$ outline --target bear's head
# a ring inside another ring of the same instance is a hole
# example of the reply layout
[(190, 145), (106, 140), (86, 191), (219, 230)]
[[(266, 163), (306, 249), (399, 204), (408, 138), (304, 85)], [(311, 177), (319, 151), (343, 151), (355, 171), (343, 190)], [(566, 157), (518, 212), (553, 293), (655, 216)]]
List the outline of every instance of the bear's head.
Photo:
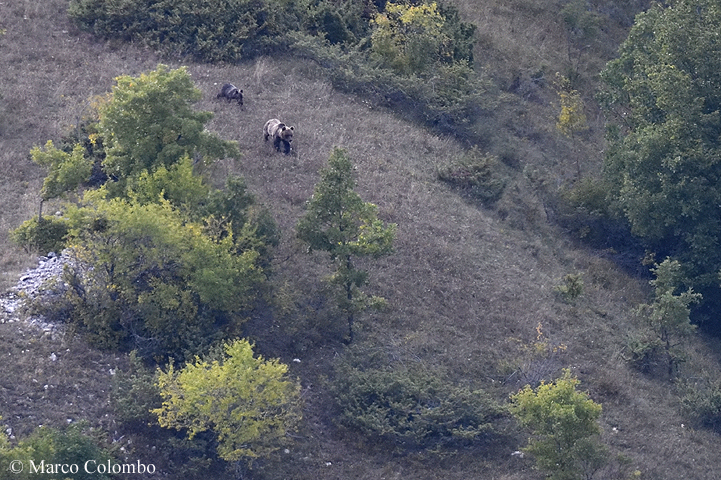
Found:
[(280, 138), (284, 141), (289, 143), (292, 141), (293, 137), (293, 133), (294, 127), (290, 126), (290, 127), (284, 125), (284, 126), (281, 127), (279, 134)]

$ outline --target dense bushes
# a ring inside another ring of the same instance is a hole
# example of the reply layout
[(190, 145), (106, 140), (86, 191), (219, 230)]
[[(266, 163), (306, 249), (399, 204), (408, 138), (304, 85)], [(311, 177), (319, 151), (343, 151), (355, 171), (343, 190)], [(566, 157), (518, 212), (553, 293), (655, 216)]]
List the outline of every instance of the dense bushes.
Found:
[[(223, 157), (238, 157), (237, 144), (221, 140), (205, 130), (204, 125), (213, 116), (208, 112), (196, 112), (191, 105), (200, 95), (184, 68), (173, 70), (161, 65), (155, 70), (135, 78), (126, 76), (119, 77), (111, 95), (99, 104), (97, 120), (85, 129), (88, 139), (78, 139), (70, 154), (48, 144), (44, 150), (33, 149), (33, 157), (41, 159), (51, 173), (45, 182), (56, 197), (75, 188), (91, 174), (87, 167), (81, 176), (63, 174), (77, 172), (76, 165), (91, 166), (98, 161), (104, 180), (88, 188), (81, 200), (66, 204), (61, 219), (25, 222), (13, 235), (25, 247), (40, 243), (57, 250), (67, 245), (72, 258), (62, 281), (55, 286), (56, 295), (38, 299), (34, 307), (56, 320), (66, 321), (95, 344), (107, 348), (136, 348), (144, 357), (190, 356), (226, 335), (236, 335), (246, 312), (252, 306), (264, 283), (263, 268), (268, 267), (272, 246), (278, 243), (277, 226), (268, 213), (257, 205), (242, 179), (230, 176), (222, 191), (209, 186), (195, 168), (194, 157), (208, 163)], [(100, 145), (105, 154), (94, 151)]]
[(462, 22), (455, 7), (419, 0), (411, 3), (334, 1), (326, 0), (227, 0), (211, 3), (198, 0), (127, 0), (119, 4), (109, 0), (71, 0), (69, 14), (81, 27), (103, 37), (140, 41), (158, 49), (194, 56), (206, 61), (235, 61), (263, 54), (293, 54), (310, 58), (326, 68), (336, 87), (401, 110), (416, 120), (432, 125), (447, 133), (474, 137), (473, 125), (478, 115), (493, 110), (495, 100), (490, 83), (473, 70), (474, 25)]
[(118, 37), (128, 41), (141, 41), (155, 48), (192, 55), (210, 61), (232, 61), (248, 55), (279, 47), (285, 31), (298, 29), (304, 19), (303, 2), (285, 2), (281, 0), (228, 0), (213, 2), (198, 0), (163, 0), (159, 1), (141, 0), (126, 0), (120, 4), (106, 0), (75, 0), (70, 3), (69, 14), (85, 28), (102, 37)]
[(237, 340), (223, 346), (224, 352), (219, 359), (203, 360), (199, 358), (176, 371), (171, 363), (167, 371), (159, 374), (158, 384), (163, 401), (162, 407), (153, 410), (161, 426), (168, 428), (185, 429), (190, 439), (205, 431), (211, 431), (216, 435), (218, 455), (226, 461), (234, 462), (266, 456), (278, 448), (286, 439), (286, 434), (294, 430), (301, 417), (300, 404), (300, 384), (287, 376), (288, 366), (274, 359), (267, 360), (260, 356), (255, 356), (252, 345), (247, 340)]
[(83, 217), (80, 223), (92, 225), (90, 229), (80, 234), (72, 250), (75, 257), (71, 267), (66, 268), (65, 281), (68, 286), (64, 298), (73, 306), (69, 322), (87, 335), (96, 344), (110, 348), (130, 345), (145, 354), (161, 355), (193, 351), (224, 333), (223, 327), (233, 329), (236, 314), (249, 306), (254, 295), (254, 287), (262, 281), (261, 272), (254, 266), (258, 253), (251, 249), (237, 255), (231, 236), (218, 241), (203, 233), (202, 225), (188, 222), (167, 203), (139, 205), (115, 199), (71, 212), (72, 218)]
[(632, 232), (642, 238), (649, 248), (662, 257), (668, 255), (681, 262), (687, 281), (684, 285), (704, 294), (703, 307), (712, 328), (719, 328), (716, 312), (721, 298), (718, 279), (721, 262), (720, 235), (721, 199), (721, 141), (718, 133), (721, 126), (719, 111), (721, 104), (721, 50), (717, 36), (721, 22), (721, 11), (718, 2), (679, 0), (666, 5), (655, 4), (647, 11), (638, 15), (626, 41), (620, 46), (618, 58), (608, 63), (601, 76), (606, 88), (600, 98), (615, 116), (610, 132), (604, 168), (608, 196), (615, 211), (629, 222)]
[[(113, 475), (106, 474), (101, 467), (115, 462), (107, 450), (101, 447), (101, 442), (93, 436), (93, 431), (81, 423), (75, 423), (63, 429), (40, 426), (28, 437), (22, 440), (12, 448), (4, 435), (0, 433), (0, 464), (4, 466), (0, 477), (26, 480), (56, 474), (58, 478), (69, 478), (71, 467), (78, 470), (72, 472), (72, 478), (79, 480), (109, 480)], [(64, 467), (65, 471), (60, 470)]]
[(25, 222), (19, 227), (10, 232), (12, 240), (23, 247), (28, 250), (38, 250), (44, 254), (51, 252), (60, 252), (64, 247), (68, 230), (67, 222), (61, 218), (55, 217), (42, 217), (42, 221), (39, 222), (37, 216)]
[(365, 363), (364, 367), (355, 366), (355, 361), (343, 360), (337, 365), (330, 389), (340, 410), (337, 422), (348, 428), (360, 432), (373, 441), (381, 440), (405, 449), (433, 449), (458, 446), (489, 437), (495, 433), (493, 422), (501, 416), (501, 409), (484, 391), (454, 384), (419, 366), (383, 365), (375, 362)]
[(476, 148), (472, 148), (457, 160), (438, 169), (438, 178), (459, 189), (471, 197), (485, 203), (492, 203), (500, 198), (505, 188), (507, 180), (499, 171), (499, 162), (495, 156), (484, 154)]

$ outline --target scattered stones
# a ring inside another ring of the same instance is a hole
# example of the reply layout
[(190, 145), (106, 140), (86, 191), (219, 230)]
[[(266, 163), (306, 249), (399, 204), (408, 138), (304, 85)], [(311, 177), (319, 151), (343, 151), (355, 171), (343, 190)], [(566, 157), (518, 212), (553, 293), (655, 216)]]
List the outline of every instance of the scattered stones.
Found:
[(57, 333), (58, 326), (45, 322), (44, 318), (37, 316), (21, 316), (21, 310), (26, 299), (33, 298), (43, 294), (43, 287), (47, 285), (47, 281), (60, 279), (65, 266), (72, 261), (69, 250), (65, 250), (60, 256), (52, 252), (47, 255), (38, 259), (38, 266), (23, 273), (16, 285), (0, 295), (0, 323), (9, 323), (21, 321), (36, 327), (46, 333), (51, 334)]

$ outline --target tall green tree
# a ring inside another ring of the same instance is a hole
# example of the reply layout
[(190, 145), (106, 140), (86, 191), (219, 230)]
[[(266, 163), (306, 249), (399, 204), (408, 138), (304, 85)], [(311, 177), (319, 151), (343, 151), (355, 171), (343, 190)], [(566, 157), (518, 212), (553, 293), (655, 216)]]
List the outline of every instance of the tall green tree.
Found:
[(224, 354), (220, 360), (209, 361), (198, 358), (177, 372), (171, 363), (166, 372), (159, 372), (158, 384), (163, 400), (162, 407), (151, 411), (156, 415), (161, 426), (167, 428), (186, 429), (189, 439), (204, 431), (212, 431), (218, 440), (218, 456), (229, 462), (247, 461), (270, 454), (285, 440), (286, 433), (293, 430), (301, 418), (299, 400), (300, 385), (287, 377), (287, 366), (276, 360), (266, 360), (260, 356), (254, 356), (252, 346), (245, 340), (238, 340), (224, 345)]
[(377, 217), (377, 205), (366, 202), (354, 191), (355, 185), (352, 163), (345, 150), (335, 147), (329, 159), (328, 166), (321, 171), (321, 179), (315, 188), (314, 193), (307, 205), (306, 214), (301, 218), (296, 227), (298, 238), (308, 245), (309, 251), (320, 250), (328, 252), (334, 270), (328, 281), (339, 289), (338, 303), (348, 322), (348, 342), (353, 342), (353, 326), (356, 315), (370, 307), (380, 307), (385, 303), (382, 298), (366, 294), (360, 289), (368, 282), (368, 272), (357, 268), (354, 262), (354, 257), (366, 257), (377, 258), (392, 253), (397, 224), (386, 224)]
[(601, 98), (615, 116), (611, 125), (604, 172), (611, 199), (617, 209), (630, 223), (633, 233), (645, 239), (651, 248), (664, 255), (670, 255), (682, 262), (693, 287), (704, 292), (704, 299), (719, 298), (717, 275), (721, 265), (721, 109), (721, 43), (717, 40), (721, 27), (721, 3), (711, 0), (674, 0), (665, 4), (655, 4), (646, 12), (638, 15), (629, 36), (620, 48), (618, 58), (608, 63), (601, 75), (606, 87)]
[(571, 480), (590, 479), (606, 462), (606, 449), (598, 440), (600, 429), (598, 422), (603, 407), (589, 398), (588, 393), (576, 390), (580, 380), (571, 375), (570, 370), (566, 369), (562, 377), (551, 383), (543, 383), (534, 390), (529, 384), (511, 397), (510, 411), (519, 422), (530, 429), (533, 435), (524, 451), (533, 455), (539, 468), (549, 473), (549, 478), (555, 480)]
[(237, 143), (222, 140), (205, 129), (205, 124), (213, 117), (211, 112), (194, 110), (191, 105), (201, 98), (201, 92), (194, 85), (185, 67), (172, 70), (164, 65), (159, 65), (156, 70), (133, 77), (125, 75), (116, 78), (116, 82), (108, 101), (99, 105), (99, 129), (104, 141), (106, 156), (103, 162), (103, 169), (110, 179), (105, 186), (113, 196), (125, 196), (128, 181), (145, 173), (152, 173), (162, 167), (169, 169), (186, 157), (207, 163), (226, 157), (239, 157)]

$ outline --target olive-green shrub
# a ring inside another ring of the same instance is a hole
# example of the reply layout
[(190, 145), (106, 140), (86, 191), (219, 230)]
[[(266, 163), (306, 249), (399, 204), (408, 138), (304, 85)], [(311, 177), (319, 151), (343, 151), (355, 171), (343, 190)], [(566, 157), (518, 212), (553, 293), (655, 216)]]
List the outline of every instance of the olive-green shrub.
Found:
[(380, 440), (404, 449), (434, 449), (457, 446), (488, 438), (494, 434), (494, 421), (501, 416), (499, 407), (484, 391), (454, 384), (444, 380), (433, 372), (398, 365), (378, 368), (362, 368), (342, 363), (336, 366), (330, 389), (340, 410), (338, 421), (341, 425), (361, 433), (372, 441)]

